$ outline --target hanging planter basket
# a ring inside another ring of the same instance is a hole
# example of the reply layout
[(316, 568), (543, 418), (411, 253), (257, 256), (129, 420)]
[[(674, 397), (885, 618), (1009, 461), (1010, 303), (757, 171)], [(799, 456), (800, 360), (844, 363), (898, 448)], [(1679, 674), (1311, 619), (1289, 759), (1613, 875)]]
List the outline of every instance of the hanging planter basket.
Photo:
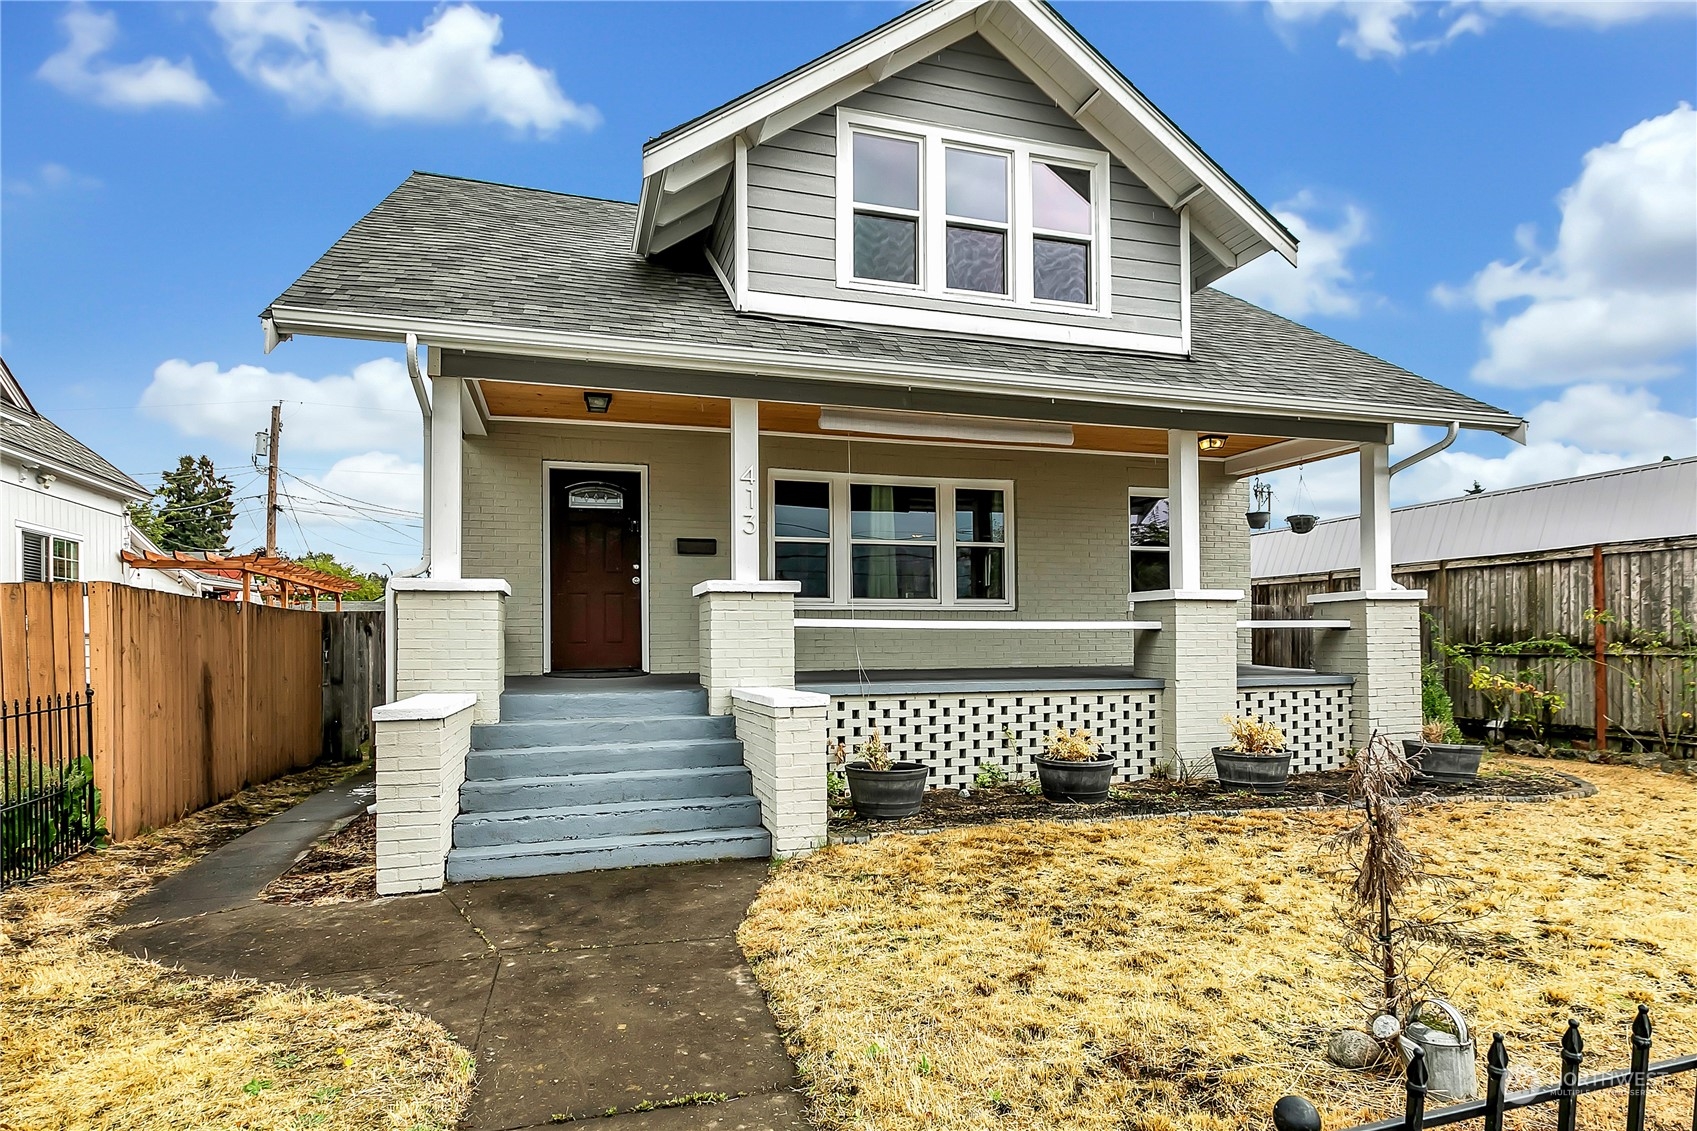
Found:
[(1266, 510), (1247, 511), (1245, 516), (1249, 527), (1253, 530), (1261, 530), (1268, 527), (1272, 516), (1270, 511)]
[(1269, 526), (1272, 516), (1271, 508), (1272, 488), (1257, 478), (1251, 487), (1252, 505), (1245, 515), (1246, 520), (1251, 530), (1262, 530)]
[(1299, 535), (1306, 535), (1314, 529), (1317, 522), (1317, 516), (1312, 514), (1294, 514), (1287, 517), (1287, 521), (1292, 532)]

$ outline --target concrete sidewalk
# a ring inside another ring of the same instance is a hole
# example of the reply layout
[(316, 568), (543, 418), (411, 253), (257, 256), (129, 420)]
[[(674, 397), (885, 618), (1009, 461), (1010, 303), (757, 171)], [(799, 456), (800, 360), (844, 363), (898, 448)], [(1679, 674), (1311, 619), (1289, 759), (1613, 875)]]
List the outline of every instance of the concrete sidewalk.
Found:
[[(256, 835), (254, 830), (175, 878), (174, 902), (155, 891), (142, 918), (163, 921), (120, 933), (114, 945), (200, 973), (299, 983), (384, 1000), (432, 1016), (476, 1055), (478, 1084), (464, 1127), (471, 1131), (517, 1131), (620, 1111), (608, 1131), (800, 1131), (808, 1126), (791, 1063), (733, 933), (766, 875), (762, 861), (730, 861), (458, 885), (436, 894), (314, 908), (241, 901), (229, 907), (238, 875), (244, 891), (273, 854), (269, 836), (252, 841), (253, 857), (230, 851)], [(720, 1095), (725, 1102), (663, 1105)]]

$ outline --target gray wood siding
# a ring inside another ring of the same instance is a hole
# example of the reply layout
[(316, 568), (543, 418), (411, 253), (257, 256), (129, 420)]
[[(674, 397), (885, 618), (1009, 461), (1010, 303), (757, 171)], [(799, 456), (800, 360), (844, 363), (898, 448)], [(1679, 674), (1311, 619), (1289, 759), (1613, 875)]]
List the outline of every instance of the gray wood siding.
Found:
[(727, 185), (715, 218), (709, 245), (711, 253), (732, 286), (736, 284), (736, 244), (735, 240), (736, 184), (733, 177)]
[[(836, 112), (818, 115), (750, 151), (748, 159), (749, 286), (751, 290), (964, 313), (982, 312), (997, 317), (1059, 324), (1086, 325), (1173, 337), (1180, 335), (1178, 218), (1126, 168), (1114, 161), (1110, 168), (1112, 318), (974, 304), (932, 296), (871, 294), (836, 287), (835, 250)], [(844, 101), (844, 106), (912, 121), (1052, 144), (1100, 150), (1101, 146), (1001, 55), (975, 35)]]

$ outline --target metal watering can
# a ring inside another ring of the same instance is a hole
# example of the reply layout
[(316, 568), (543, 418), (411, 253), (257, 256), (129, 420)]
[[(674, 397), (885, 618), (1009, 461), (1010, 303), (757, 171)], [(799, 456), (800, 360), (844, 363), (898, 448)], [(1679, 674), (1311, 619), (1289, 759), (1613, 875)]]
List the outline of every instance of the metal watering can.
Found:
[[(1418, 1047), (1423, 1054), (1428, 1076), (1428, 1088), (1454, 1100), (1473, 1099), (1478, 1093), (1474, 1042), (1464, 1018), (1452, 1005), (1441, 999), (1434, 998), (1417, 1002), (1410, 1011), (1398, 1043), (1405, 1063), (1412, 1058), (1413, 1049)], [(1455, 1029), (1454, 1033), (1432, 1028), (1419, 1020), (1423, 1010), (1429, 1006), (1434, 1007), (1448, 1016)]]

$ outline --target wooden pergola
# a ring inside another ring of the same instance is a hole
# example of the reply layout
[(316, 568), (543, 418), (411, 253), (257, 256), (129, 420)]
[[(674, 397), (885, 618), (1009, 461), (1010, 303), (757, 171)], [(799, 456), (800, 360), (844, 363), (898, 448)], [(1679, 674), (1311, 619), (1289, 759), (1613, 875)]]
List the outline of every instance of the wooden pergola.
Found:
[(125, 564), (136, 569), (189, 570), (241, 575), (243, 603), (254, 601), (288, 607), (297, 595), (308, 597), (314, 609), (323, 595), (333, 595), (337, 611), (342, 608), (343, 595), (359, 587), (360, 583), (300, 565), (285, 558), (255, 554), (226, 556), (213, 553), (174, 552), (137, 554), (127, 551), (121, 554)]

